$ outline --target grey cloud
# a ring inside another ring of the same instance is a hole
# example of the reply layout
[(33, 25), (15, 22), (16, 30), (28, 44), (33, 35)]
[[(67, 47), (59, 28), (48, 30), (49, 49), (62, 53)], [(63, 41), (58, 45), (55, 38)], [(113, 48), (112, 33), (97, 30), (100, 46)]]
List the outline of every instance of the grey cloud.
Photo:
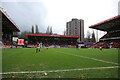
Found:
[(21, 32), (27, 30), (27, 31), (31, 31), (32, 24), (33, 25), (38, 25), (40, 33), (41, 32), (45, 32), (45, 21), (44, 23), (46, 15), (46, 10), (43, 4), (39, 2), (4, 2), (3, 1), (2, 6), (6, 11), (7, 13), (11, 18), (18, 26), (20, 28)]

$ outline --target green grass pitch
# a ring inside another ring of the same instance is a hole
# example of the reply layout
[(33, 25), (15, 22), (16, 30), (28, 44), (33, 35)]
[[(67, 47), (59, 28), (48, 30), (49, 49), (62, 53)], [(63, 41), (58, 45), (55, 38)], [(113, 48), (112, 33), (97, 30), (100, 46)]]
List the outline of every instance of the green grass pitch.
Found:
[[(48, 49), (42, 48), (40, 53), (35, 53), (35, 48), (21, 48), (15, 49), (3, 49), (2, 52), (2, 77), (5, 78), (29, 78), (27, 77), (36, 78), (118, 78), (118, 67), (115, 67), (119, 65), (118, 60), (120, 52), (116, 49), (104, 49), (101, 51), (98, 49), (78, 49), (78, 50), (74, 48), (51, 48), (47, 50)], [(112, 68), (100, 68), (102, 67), (114, 67)], [(36, 73), (29, 73), (33, 71), (36, 71)], [(10, 73), (9, 75), (9, 72), (18, 72), (16, 73)], [(25, 73), (18, 73), (20, 72), (27, 72)], [(91, 69), (93, 68), (99, 68), (97, 69)], [(88, 69), (85, 69), (86, 68)], [(59, 71), (56, 71), (57, 70)], [(46, 73), (48, 74), (45, 74)]]

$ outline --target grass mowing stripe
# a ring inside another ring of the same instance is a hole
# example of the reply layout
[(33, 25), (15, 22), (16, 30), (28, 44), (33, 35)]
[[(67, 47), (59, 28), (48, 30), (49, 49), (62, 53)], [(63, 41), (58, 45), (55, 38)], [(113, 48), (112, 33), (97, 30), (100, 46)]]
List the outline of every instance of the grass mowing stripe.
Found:
[(113, 62), (112, 62), (101, 60), (94, 58), (82, 56), (70, 54), (68, 54), (64, 52), (61, 52), (57, 51), (55, 52), (63, 53), (69, 55), (75, 56), (83, 58), (89, 59), (102, 62), (109, 63), (117, 65), (120, 65), (120, 64)]
[(75, 69), (71, 69), (57, 70), (51, 70), (37, 71), (28, 71), (14, 72), (6, 72), (0, 73), (1, 74), (18, 74), (27, 73), (25, 74), (30, 73), (48, 73), (57, 72), (61, 72), (72, 71), (76, 71), (80, 70), (78, 71), (85, 70), (90, 70), (103, 69), (109, 69), (116, 68), (120, 67), (120, 66), (111, 66), (109, 67), (100, 67), (86, 68)]

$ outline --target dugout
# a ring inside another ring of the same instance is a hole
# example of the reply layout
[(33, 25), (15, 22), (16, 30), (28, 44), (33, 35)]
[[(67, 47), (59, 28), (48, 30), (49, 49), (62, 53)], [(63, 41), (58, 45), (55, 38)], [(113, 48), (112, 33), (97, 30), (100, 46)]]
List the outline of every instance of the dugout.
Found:
[(1, 22), (0, 20), (1, 24), (2, 27), (0, 28), (2, 28), (1, 31), (2, 29), (1, 34), (0, 32), (2, 42), (6, 45), (11, 45), (12, 43), (12, 37), (15, 36), (17, 37), (17, 32), (20, 32), (19, 28), (17, 26), (12, 20), (6, 13), (5, 10), (4, 12), (2, 8), (0, 8), (0, 18)]
[(104, 36), (99, 39), (99, 43), (98, 43), (99, 45), (101, 41), (102, 46), (105, 48), (111, 47), (112, 45), (112, 48), (119, 48), (120, 42), (120, 15), (115, 16), (113, 17), (98, 23), (90, 26), (88, 27), (90, 28), (98, 30), (107, 32)]
[(29, 34), (27, 35), (28, 39), (28, 44), (35, 44), (37, 42), (42, 42), (43, 44), (56, 45), (76, 45), (77, 41), (77, 38), (78, 40), (79, 36), (68, 36), (64, 35), (52, 34)]

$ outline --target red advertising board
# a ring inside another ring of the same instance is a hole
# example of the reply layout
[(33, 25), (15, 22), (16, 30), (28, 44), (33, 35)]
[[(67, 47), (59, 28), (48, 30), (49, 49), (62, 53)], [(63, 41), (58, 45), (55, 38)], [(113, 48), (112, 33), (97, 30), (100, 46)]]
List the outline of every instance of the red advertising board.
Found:
[(18, 39), (18, 45), (24, 45), (24, 39)]

